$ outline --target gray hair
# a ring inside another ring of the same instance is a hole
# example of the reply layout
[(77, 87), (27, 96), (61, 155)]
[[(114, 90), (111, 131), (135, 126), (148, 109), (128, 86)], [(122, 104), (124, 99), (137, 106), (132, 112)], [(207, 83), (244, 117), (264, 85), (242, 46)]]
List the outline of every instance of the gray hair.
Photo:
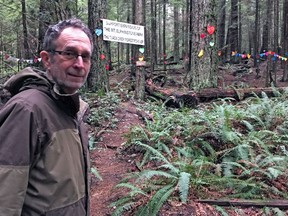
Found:
[(93, 50), (93, 40), (91, 32), (89, 28), (80, 20), (76, 18), (71, 18), (60, 22), (54, 25), (49, 26), (45, 34), (43, 44), (43, 48), (44, 50), (48, 50), (55, 49), (55, 40), (57, 40), (63, 30), (70, 27), (77, 28), (83, 31), (88, 37), (90, 41), (91, 45), (91, 50)]

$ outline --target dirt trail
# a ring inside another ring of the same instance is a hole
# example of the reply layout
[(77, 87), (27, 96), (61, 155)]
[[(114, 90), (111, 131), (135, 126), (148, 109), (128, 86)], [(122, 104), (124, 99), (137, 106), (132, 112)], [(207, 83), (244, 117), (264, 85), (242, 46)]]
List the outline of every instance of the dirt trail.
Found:
[(96, 144), (96, 148), (91, 154), (91, 159), (92, 163), (91, 166), (96, 167), (103, 180), (101, 181), (97, 179), (93, 178), (91, 189), (91, 216), (103, 216), (110, 215), (112, 209), (108, 207), (109, 204), (117, 199), (120, 193), (112, 193), (113, 187), (121, 180), (125, 173), (128, 173), (132, 171), (135, 171), (135, 167), (129, 158), (123, 158), (118, 154), (119, 148), (125, 142), (125, 138), (122, 136), (129, 130), (132, 125), (140, 124), (139, 116), (135, 114), (135, 110), (134, 106), (130, 103), (123, 103), (116, 112), (116, 117), (119, 121), (116, 128), (112, 130), (109, 130), (101, 135), (101, 141)]

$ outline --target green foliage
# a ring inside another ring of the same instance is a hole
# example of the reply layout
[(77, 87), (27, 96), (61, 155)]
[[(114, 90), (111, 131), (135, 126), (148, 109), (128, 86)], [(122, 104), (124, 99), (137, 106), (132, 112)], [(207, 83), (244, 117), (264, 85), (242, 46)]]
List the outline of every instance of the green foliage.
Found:
[(90, 114), (88, 118), (88, 123), (96, 127), (100, 127), (104, 122), (109, 120), (111, 124), (110, 127), (114, 127), (117, 120), (113, 118), (114, 113), (115, 109), (119, 106), (120, 100), (118, 96), (114, 93), (110, 92), (103, 95), (98, 96), (100, 95), (89, 93), (91, 94), (87, 93), (85, 95), (86, 99), (91, 107)]
[(103, 180), (101, 176), (95, 167), (92, 167), (90, 171), (94, 176), (100, 180)]
[(179, 178), (179, 183), (178, 181), (179, 189), (179, 190), (181, 202), (186, 203), (188, 197), (188, 193), (190, 184), (190, 179), (191, 175), (190, 173), (182, 172), (181, 171)]
[[(133, 174), (127, 179), (125, 183), (120, 183), (115, 187), (122, 187), (130, 189), (129, 196), (132, 199), (125, 199), (125, 202), (121, 204), (123, 206), (132, 201), (136, 196), (140, 195), (145, 196), (149, 196), (146, 194), (152, 194), (152, 196), (149, 200), (144, 207), (140, 207), (135, 215), (156, 215), (162, 206), (168, 199), (178, 187), (179, 195), (179, 200), (185, 203), (188, 197), (190, 184), (190, 174), (184, 171), (181, 171), (179, 164), (175, 164), (171, 162), (159, 151), (155, 149), (148, 145), (139, 142), (136, 144), (142, 147), (151, 152), (152, 157), (150, 158), (162, 163), (156, 170), (147, 170), (145, 169), (139, 173)], [(120, 205), (119, 209), (122, 209)], [(130, 180), (134, 179), (134, 181)]]
[[(286, 94), (281, 95), (275, 92), (278, 97), (270, 99), (264, 94), (260, 97), (251, 98), (241, 103), (233, 104), (226, 99), (191, 110), (168, 110), (161, 106), (141, 107), (153, 113), (153, 121), (147, 121), (145, 126), (134, 126), (127, 135), (126, 147), (140, 148), (144, 156), (141, 161), (137, 163), (139, 168), (143, 170), (135, 175), (129, 183), (152, 195), (144, 207), (138, 207), (139, 216), (151, 213), (151, 205), (153, 197), (161, 193), (167, 195), (162, 203), (175, 196), (182, 202), (186, 202), (189, 196), (189, 189), (193, 190), (194, 194), (204, 198), (208, 196), (203, 191), (203, 187), (213, 190), (232, 190), (226, 197), (232, 197), (246, 199), (262, 199), (276, 196), (287, 199), (286, 191), (275, 187), (270, 183), (280, 178), (287, 178), (288, 154), (288, 124), (285, 118), (288, 110), (287, 102), (283, 98), (287, 97)], [(224, 216), (226, 210), (218, 209)], [(154, 163), (153, 169), (145, 168), (147, 166), (151, 167)], [(139, 197), (133, 196), (136, 201)]]
[(225, 209), (219, 206), (216, 206), (215, 208), (221, 215), (222, 216), (229, 216), (225, 210)]

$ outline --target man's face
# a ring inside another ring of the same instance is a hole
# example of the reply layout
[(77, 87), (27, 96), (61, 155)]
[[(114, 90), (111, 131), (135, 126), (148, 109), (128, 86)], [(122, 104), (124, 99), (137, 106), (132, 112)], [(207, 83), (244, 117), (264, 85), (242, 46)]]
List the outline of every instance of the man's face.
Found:
[(85, 82), (87, 78), (90, 68), (91, 64), (90, 58), (92, 53), (91, 49), (91, 45), (90, 41), (88, 37), (82, 30), (75, 28), (70, 27), (63, 30), (58, 38), (55, 42), (55, 50), (51, 52), (43, 51), (40, 54), (42, 60), (47, 72), (48, 76), (52, 78), (55, 82), (65, 93), (70, 94), (75, 93)]

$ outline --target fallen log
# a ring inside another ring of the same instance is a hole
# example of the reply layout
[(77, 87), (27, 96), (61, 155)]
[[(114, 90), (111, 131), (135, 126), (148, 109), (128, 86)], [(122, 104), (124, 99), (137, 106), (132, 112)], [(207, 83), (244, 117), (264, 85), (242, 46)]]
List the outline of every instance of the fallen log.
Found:
[(280, 88), (276, 88), (268, 87), (266, 88), (245, 88), (241, 89), (231, 88), (225, 89), (217, 88), (205, 89), (201, 90), (198, 92), (196, 94), (200, 102), (206, 102), (217, 99), (222, 98), (232, 98), (238, 101), (240, 101), (249, 97), (255, 97), (256, 94), (259, 97), (261, 97), (263, 92), (264, 93), (269, 97), (273, 97), (277, 96), (278, 92), (281, 93), (288, 89), (284, 87)]
[(198, 99), (195, 93), (196, 92), (190, 91), (185, 93), (174, 90), (176, 89), (160, 88), (153, 85), (146, 85), (146, 92), (157, 99), (159, 99), (163, 101), (166, 106), (175, 108), (179, 108), (184, 106), (192, 108), (195, 108), (199, 103)]
[(272, 97), (277, 96), (278, 93), (282, 93), (288, 89), (283, 87), (281, 88), (242, 88), (244, 89), (229, 88), (225, 89), (221, 88), (212, 88), (199, 90), (198, 92), (193, 91), (181, 92), (174, 89), (162, 88), (158, 87), (154, 85), (146, 85), (146, 91), (150, 95), (165, 102), (165, 105), (172, 107), (178, 108), (184, 106), (194, 108), (201, 102), (209, 102), (218, 99), (231, 98), (237, 101), (240, 101), (246, 98), (250, 97), (254, 97), (256, 96), (261, 97), (264, 92), (268, 97)]
[(263, 200), (249, 200), (251, 201), (243, 200), (196, 200), (201, 203), (205, 203), (210, 205), (225, 206), (232, 206), (251, 207), (255, 207), (260, 208), (267, 207), (278, 208), (284, 210), (288, 209), (288, 200), (271, 200), (267, 201)]

